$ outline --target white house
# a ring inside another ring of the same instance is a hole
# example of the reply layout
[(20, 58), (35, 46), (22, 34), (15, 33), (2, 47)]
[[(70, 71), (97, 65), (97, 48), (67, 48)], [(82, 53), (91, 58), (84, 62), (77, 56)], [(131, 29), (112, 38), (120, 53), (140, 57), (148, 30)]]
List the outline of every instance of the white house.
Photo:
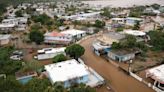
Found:
[(70, 30), (62, 31), (61, 33), (69, 35), (71, 35), (73, 39), (78, 40), (76, 39), (80, 39), (85, 36), (86, 36), (86, 31), (79, 30), (73, 29), (68, 29)]
[(0, 29), (3, 30), (9, 30), (10, 31), (14, 29), (19, 30), (25, 30), (27, 25), (26, 26), (28, 19), (29, 18), (23, 17), (20, 17), (16, 18), (6, 19), (2, 20), (2, 23), (0, 25)]
[(0, 30), (3, 31), (13, 31), (14, 30), (16, 25), (14, 24), (0, 24)]
[(87, 20), (85, 19), (96, 17), (100, 15), (100, 12), (93, 12), (89, 13), (85, 13), (79, 14), (68, 16), (63, 16), (61, 17), (67, 20), (70, 20), (68, 19), (73, 20)]
[(93, 70), (88, 67), (85, 65), (76, 61), (75, 59), (71, 59), (73, 60), (69, 60), (61, 62), (48, 65), (45, 65), (45, 70), (47, 71), (47, 75), (51, 82), (53, 84), (57, 82), (62, 82), (64, 86), (65, 87), (69, 87), (74, 84), (79, 83), (83, 83), (89, 86), (93, 87), (99, 85), (103, 83), (104, 79)]
[(154, 80), (154, 86), (155, 86), (161, 89), (162, 90), (163, 90), (163, 91), (158, 91), (161, 92), (163, 92), (164, 91), (164, 70), (164, 64), (159, 66), (146, 70), (146, 78), (150, 77), (150, 78)]
[(0, 46), (3, 45), (9, 44), (11, 37), (11, 35), (0, 35)]
[(111, 21), (112, 19), (112, 23), (116, 23), (123, 24), (125, 23), (125, 19), (123, 18), (112, 18)]
[(65, 56), (65, 47), (60, 47), (62, 48), (44, 48), (40, 50), (37, 51), (37, 55), (33, 57), (39, 60), (41, 60), (50, 59), (59, 54), (64, 54)]
[(143, 19), (141, 18), (132, 17), (129, 17), (125, 18), (125, 20), (126, 23), (124, 24), (131, 26), (133, 26), (138, 22), (136, 21), (143, 22)]
[(71, 43), (72, 39), (73, 38), (69, 35), (57, 32), (53, 31), (54, 32), (48, 32), (44, 34), (44, 41), (45, 43), (54, 44), (63, 44), (67, 45), (67, 44)]

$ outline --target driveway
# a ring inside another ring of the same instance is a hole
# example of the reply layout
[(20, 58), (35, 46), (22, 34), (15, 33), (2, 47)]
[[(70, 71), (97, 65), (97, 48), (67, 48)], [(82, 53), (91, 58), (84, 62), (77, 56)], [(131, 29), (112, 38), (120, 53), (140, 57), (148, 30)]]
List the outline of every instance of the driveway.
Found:
[[(85, 54), (82, 57), (82, 59), (86, 62), (84, 63), (91, 67), (107, 80), (112, 86), (115, 90), (117, 92), (155, 92), (150, 88), (148, 88), (145, 84), (141, 83), (133, 78), (129, 76), (111, 64), (104, 59), (100, 57), (95, 55), (92, 51), (91, 46), (92, 43), (95, 38), (90, 38), (86, 40), (80, 43), (82, 44), (80, 45), (84, 46), (85, 50)], [(109, 92), (107, 91), (102, 91), (105, 92)]]

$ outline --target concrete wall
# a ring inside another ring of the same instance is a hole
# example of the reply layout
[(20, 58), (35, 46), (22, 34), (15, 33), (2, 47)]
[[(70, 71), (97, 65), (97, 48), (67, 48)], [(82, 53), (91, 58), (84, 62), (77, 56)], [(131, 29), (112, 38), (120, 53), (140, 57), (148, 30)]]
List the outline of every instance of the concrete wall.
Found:
[(108, 57), (114, 60), (117, 60), (116, 57), (120, 60), (118, 61), (121, 62), (127, 61), (134, 58), (135, 56), (135, 54), (129, 54), (121, 56), (119, 56), (111, 52), (109, 52), (108, 55)]
[(0, 40), (0, 45), (5, 45), (9, 43), (11, 41), (8, 39), (3, 39), (5, 40)]
[[(79, 84), (82, 83), (87, 83), (85, 82), (89, 81), (89, 79), (88, 75), (84, 75), (86, 76), (83, 76), (79, 78), (75, 79), (75, 82)], [(66, 88), (71, 86), (71, 82), (69, 81), (65, 81), (64, 84), (65, 89)]]

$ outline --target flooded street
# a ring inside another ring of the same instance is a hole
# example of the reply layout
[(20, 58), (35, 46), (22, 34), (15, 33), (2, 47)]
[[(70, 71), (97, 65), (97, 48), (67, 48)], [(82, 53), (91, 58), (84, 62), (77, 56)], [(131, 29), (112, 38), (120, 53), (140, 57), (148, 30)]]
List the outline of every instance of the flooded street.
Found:
[(92, 0), (88, 1), (83, 1), (84, 3), (94, 6), (101, 5), (103, 7), (107, 6), (114, 7), (132, 7), (134, 5), (150, 5), (156, 3), (157, 4), (164, 5), (164, 0), (98, 0), (90, 1)]
[[(85, 53), (82, 57), (82, 58), (85, 62), (85, 63), (91, 67), (96, 71), (110, 83), (108, 84), (111, 84), (115, 91), (116, 92), (155, 92), (150, 88), (149, 88), (145, 85), (139, 82), (133, 78), (124, 73), (108, 62), (104, 59), (95, 55), (92, 51), (91, 49), (91, 45), (92, 41), (96, 38), (91, 38), (87, 40), (86, 40), (81, 43), (81, 45), (85, 47)], [(102, 92), (109, 92), (107, 91), (99, 91)]]

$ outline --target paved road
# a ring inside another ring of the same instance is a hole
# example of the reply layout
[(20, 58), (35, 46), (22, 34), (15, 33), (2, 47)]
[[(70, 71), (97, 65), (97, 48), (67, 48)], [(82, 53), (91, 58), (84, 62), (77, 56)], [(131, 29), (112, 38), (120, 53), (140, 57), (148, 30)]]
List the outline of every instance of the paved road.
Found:
[(129, 76), (124, 73), (108, 62), (102, 58), (97, 56), (92, 52), (91, 47), (91, 45), (92, 41), (96, 38), (91, 38), (87, 40), (86, 40), (81, 43), (81, 45), (85, 47), (85, 53), (82, 57), (82, 58), (85, 62), (85, 63), (91, 67), (95, 70), (106, 79), (107, 79), (112, 86), (116, 91), (117, 92), (155, 92), (150, 88), (149, 88), (145, 85), (139, 82), (133, 78)]

